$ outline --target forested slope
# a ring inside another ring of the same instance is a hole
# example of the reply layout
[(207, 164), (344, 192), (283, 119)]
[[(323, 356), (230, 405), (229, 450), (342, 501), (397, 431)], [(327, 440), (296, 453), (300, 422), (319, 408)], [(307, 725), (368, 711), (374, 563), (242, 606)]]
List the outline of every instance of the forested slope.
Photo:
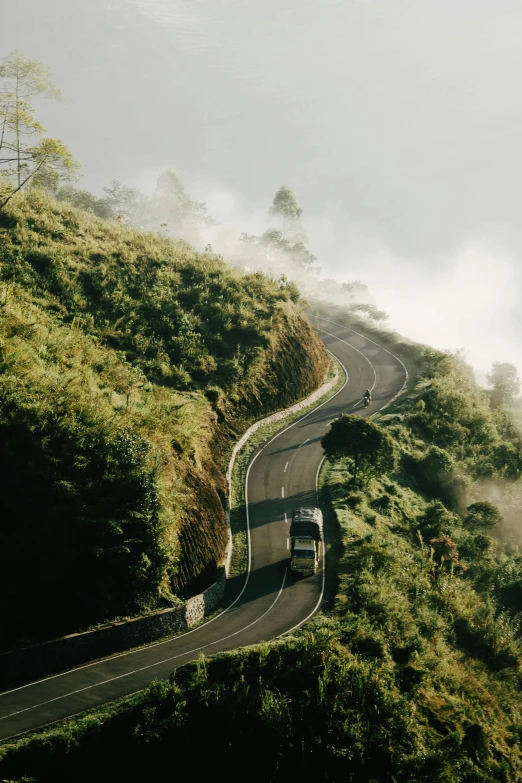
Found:
[(0, 608), (4, 647), (17, 638), (75, 630), (90, 623), (171, 604), (211, 583), (227, 542), (224, 469), (232, 442), (255, 417), (303, 398), (322, 382), (329, 363), (324, 349), (295, 304), (296, 291), (260, 275), (243, 275), (209, 254), (196, 254), (188, 245), (94, 217), (34, 191), (14, 199), (0, 214)]
[[(330, 461), (323, 475), (323, 510), (334, 514), (340, 529), (337, 593), (329, 611), (289, 638), (221, 655), (175, 670), (170, 682), (155, 683), (149, 690), (5, 748), (0, 758), (0, 774), (10, 780), (61, 781), (113, 780), (138, 781), (147, 773), (160, 780), (181, 760), (189, 759), (194, 776), (212, 776), (219, 760), (231, 780), (282, 781), (292, 778), (360, 783), (514, 783), (522, 778), (521, 621), (522, 559), (517, 541), (522, 444), (514, 412), (475, 385), (471, 372), (461, 359), (365, 326), (351, 317), (345, 322), (399, 352), (412, 370), (408, 390), (375, 421), (392, 441), (396, 466), (385, 476), (362, 470), (357, 484), (353, 482), (353, 464), (347, 457)], [(343, 315), (328, 308), (322, 314), (343, 321)], [(490, 501), (494, 490), (498, 496), (498, 508)]]

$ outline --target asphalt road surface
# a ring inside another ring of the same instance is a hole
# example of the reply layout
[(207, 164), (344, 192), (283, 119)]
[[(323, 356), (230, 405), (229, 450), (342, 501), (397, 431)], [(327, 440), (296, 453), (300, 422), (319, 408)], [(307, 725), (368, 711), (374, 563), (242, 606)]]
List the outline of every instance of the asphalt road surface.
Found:
[[(155, 679), (168, 677), (174, 668), (195, 659), (202, 653), (207, 655), (275, 638), (304, 624), (320, 608), (325, 584), (324, 563), (316, 575), (305, 579), (295, 577), (289, 571), (288, 528), (292, 513), (299, 506), (317, 504), (317, 479), (323, 456), (320, 440), (334, 418), (346, 411), (368, 417), (389, 403), (405, 385), (407, 375), (404, 365), (389, 352), (364, 336), (331, 321), (311, 317), (328, 349), (347, 369), (348, 380), (336, 395), (262, 444), (252, 457), (246, 479), (247, 508), (249, 525), (249, 565), (246, 577), (239, 578), (236, 598), (224, 611), (202, 626), (166, 641), (89, 664), (0, 694), (0, 739), (4, 739), (84, 711), (145, 688)], [(368, 409), (363, 409), (362, 396), (366, 388), (372, 389), (373, 402)]]

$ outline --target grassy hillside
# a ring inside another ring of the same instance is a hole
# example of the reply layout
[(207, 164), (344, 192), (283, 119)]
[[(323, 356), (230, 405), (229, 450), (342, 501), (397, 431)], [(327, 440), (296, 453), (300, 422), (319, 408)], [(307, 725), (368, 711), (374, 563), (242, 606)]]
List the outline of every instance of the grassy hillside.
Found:
[(297, 294), (260, 275), (244, 276), (210, 255), (194, 253), (187, 245), (118, 225), (34, 194), (17, 197), (0, 216), (0, 614), (4, 646), (17, 637), (70, 631), (89, 623), (173, 603), (211, 582), (227, 541), (224, 470), (231, 443), (255, 417), (291, 403), (315, 389), (322, 382), (328, 363), (325, 351), (292, 300)]
[(514, 504), (522, 462), (521, 441), (510, 410), (491, 409), (487, 394), (477, 389), (466, 366), (457, 358), (383, 334), (380, 338), (401, 349), (417, 372), (404, 396), (378, 420), (393, 438), (398, 457), (397, 472), (352, 485), (349, 463), (342, 460), (328, 465), (323, 476), (323, 499), (338, 519), (343, 540), (337, 595), (332, 611), (290, 638), (222, 655), (176, 670), (171, 682), (156, 683), (148, 691), (2, 750), (0, 776), (17, 781), (25, 774), (36, 781), (103, 780), (141, 781), (147, 769), (155, 780), (166, 775), (181, 758), (189, 760), (195, 777), (215, 774), (217, 759), (231, 780), (285, 781), (289, 779), (343, 781), (355, 783), (467, 783), (514, 782), (522, 779), (522, 732), (520, 598), (522, 587), (522, 560), (517, 546), (475, 526), (465, 506), (484, 500), (492, 483), (509, 486)]

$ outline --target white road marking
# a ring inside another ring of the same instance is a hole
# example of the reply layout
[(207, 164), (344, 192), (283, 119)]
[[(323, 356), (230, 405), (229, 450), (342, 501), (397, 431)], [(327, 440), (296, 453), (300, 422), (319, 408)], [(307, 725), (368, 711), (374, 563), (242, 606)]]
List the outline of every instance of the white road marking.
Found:
[(103, 681), (54, 698), (12, 713), (8, 715), (0, 717), (0, 720), (18, 715), (31, 710), (100, 686), (146, 670), (151, 668), (165, 664), (185, 655), (189, 655), (229, 639), (253, 626), (269, 613), (279, 598), (283, 590), (285, 584), (287, 572), (286, 568), (281, 586), (277, 595), (270, 607), (259, 617), (250, 624), (239, 630), (222, 638), (193, 649), (165, 659)]
[(308, 438), (304, 441), (303, 441), (298, 448), (298, 449), (305, 445), (310, 439)]
[[(338, 325), (363, 337), (388, 353), (402, 365), (405, 373), (405, 380), (403, 385), (399, 392), (387, 403), (371, 416), (372, 418), (381, 410), (387, 407), (403, 392), (407, 385), (409, 376), (407, 368), (399, 358), (383, 347), (361, 334), (342, 325), (319, 316), (314, 316), (321, 320)], [(325, 541), (323, 541), (322, 552), (322, 585), (320, 597), (315, 607), (309, 615), (303, 620), (290, 629), (282, 633), (276, 638), (279, 638), (296, 630), (304, 624), (314, 615), (321, 605), (324, 593), (326, 568), (325, 559), (325, 554), (326, 550)], [(323, 456), (316, 473), (316, 493), (317, 503), (319, 506), (319, 493), (318, 482), (320, 471), (327, 456)], [(376, 374), (373, 365), (367, 357), (365, 357), (369, 362), (372, 367), (375, 379), (373, 390), (376, 380)], [(334, 335), (329, 335), (342, 342), (347, 342)], [(319, 328), (318, 331), (324, 331)], [(354, 346), (350, 346), (356, 350)]]
[(285, 494), (284, 496), (284, 487), (282, 487), (282, 496), (284, 499)]
[(286, 474), (287, 468), (289, 463), (287, 461), (285, 465), (284, 471)]
[(289, 550), (289, 540), (287, 537), (287, 550)]
[(383, 350), (398, 361), (403, 367), (405, 375), (405, 380), (402, 387), (390, 401), (379, 409), (382, 410), (387, 407), (404, 391), (409, 379), (409, 374), (406, 366), (400, 358), (384, 347), (362, 334), (344, 325), (319, 316), (313, 315), (317, 319), (340, 326), (345, 329), (354, 333)]
[[(331, 397), (277, 433), (255, 453), (247, 469), (245, 480), (245, 508), (247, 527), (247, 542), (248, 546), (247, 569), (245, 581), (241, 591), (234, 601), (220, 613), (203, 625), (168, 639), (148, 645), (141, 648), (125, 652), (92, 662), (68, 671), (61, 672), (4, 692), (0, 693), (0, 698), (13, 692), (31, 687), (39, 683), (71, 674), (76, 671), (92, 667), (109, 660), (134, 655), (152, 647), (161, 646), (202, 630), (229, 611), (239, 600), (245, 591), (249, 581), (251, 570), (251, 543), (250, 520), (248, 493), (248, 482), (251, 469), (254, 463), (267, 446), (284, 433), (298, 424), (337, 397), (345, 388), (349, 380), (349, 375), (345, 365), (335, 356), (345, 373), (345, 381), (340, 389)], [(334, 355), (327, 349), (330, 354)]]
[[(347, 341), (340, 338), (335, 335), (330, 333), (323, 329), (316, 327), (318, 331), (322, 332), (345, 344), (363, 356), (370, 366), (372, 370), (374, 377), (374, 382), (370, 390), (373, 391), (376, 385), (377, 381), (377, 375), (374, 367), (372, 363), (368, 357), (361, 351)], [(321, 320), (327, 320), (326, 318)]]
[[(320, 596), (314, 608), (307, 617), (290, 629), (280, 634), (277, 638), (281, 637), (292, 632), (300, 627), (310, 619), (314, 615), (321, 605), (323, 599), (325, 587), (325, 578), (326, 572), (325, 555), (326, 547), (323, 533), (322, 552), (322, 583)], [(319, 495), (318, 482), (320, 471), (327, 456), (323, 456), (319, 464), (316, 475), (316, 493), (317, 503), (319, 506)]]
[[(344, 369), (346, 377), (345, 382), (336, 394), (275, 435), (260, 451), (255, 454), (248, 467), (245, 479), (245, 506), (247, 522), (248, 560), (246, 579), (241, 591), (237, 597), (226, 609), (204, 625), (173, 638), (149, 645), (147, 647), (112, 656), (108, 660), (138, 653), (156, 646), (160, 646), (200, 630), (230, 610), (239, 600), (246, 589), (250, 577), (252, 556), (248, 493), (248, 480), (252, 466), (259, 455), (269, 443), (335, 398), (345, 387), (348, 381), (348, 373), (342, 362), (339, 362)], [(85, 691), (169, 662), (194, 653), (220, 643), (241, 633), (254, 625), (270, 612), (282, 593), (286, 579), (287, 569), (285, 569), (283, 581), (276, 597), (268, 609), (259, 617), (251, 623), (239, 630), (219, 639), (159, 661), (126, 673), (54, 698), (1, 717), (0, 720), (5, 719)], [(323, 541), (322, 554), (322, 588), (317, 604), (310, 614), (303, 620), (280, 636), (290, 633), (308, 621), (315, 613), (321, 604), (323, 599), (325, 584), (325, 547)], [(408, 372), (402, 361), (381, 346), (377, 346), (398, 360), (404, 368), (406, 379), (401, 389), (383, 408), (388, 406), (404, 389), (408, 380)], [(346, 344), (363, 355), (371, 365), (376, 380), (375, 370), (369, 359), (356, 348), (335, 335), (331, 335), (324, 330), (320, 330), (337, 340)], [(0, 696), (33, 686), (44, 680), (40, 680), (2, 693)], [(318, 503), (318, 477), (325, 458), (324, 456), (318, 467), (316, 475), (316, 491)], [(43, 679), (47, 680), (71, 674), (69, 670)], [(97, 661), (72, 670), (76, 671), (94, 666), (101, 661)], [(319, 319), (342, 326), (358, 335), (355, 331), (327, 319)], [(299, 448), (305, 444), (310, 439), (306, 439)], [(365, 337), (370, 343), (377, 344)], [(281, 494), (284, 498), (284, 486)], [(285, 512), (285, 522), (288, 521)], [(289, 548), (289, 539), (286, 546)]]
[[(282, 585), (275, 599), (271, 605), (261, 616), (245, 627), (225, 637), (171, 657), (89, 686), (7, 715), (0, 719), (8, 718), (76, 694), (122, 678), (169, 662), (217, 644), (243, 632), (254, 625), (271, 611), (283, 591), (287, 573), (287, 569), (285, 569)], [(251, 571), (251, 543), (248, 492), (248, 480), (251, 468), (258, 456), (273, 440), (329, 402), (343, 390), (348, 381), (348, 374), (343, 364), (339, 362), (345, 371), (346, 379), (343, 385), (335, 395), (275, 435), (253, 458), (248, 467), (245, 479), (245, 505), (247, 524), (248, 562), (245, 582), (239, 595), (227, 608), (206, 623), (204, 627), (220, 617), (231, 609), (237, 602), (243, 594), (248, 584)], [(320, 597), (314, 609), (304, 620), (282, 634), (280, 636), (290, 633), (300, 627), (312, 617), (321, 605), (325, 587), (325, 552), (326, 548), (323, 541), (322, 554), (322, 585)], [(200, 630), (202, 625), (177, 637), (159, 642), (140, 649), (127, 652), (117, 655), (105, 660), (122, 657), (142, 652), (147, 649), (167, 643)], [(391, 355), (399, 361), (405, 370), (405, 381), (400, 391), (384, 406), (380, 410), (389, 405), (401, 394), (408, 382), (408, 372), (401, 360), (389, 351), (363, 335), (360, 335)], [(323, 457), (318, 467), (316, 475), (316, 489), (317, 501), (319, 504), (318, 487), (318, 480), (320, 471), (326, 457)], [(44, 680), (40, 680), (0, 694), (0, 696), (29, 687)], [(71, 673), (70, 671), (60, 673), (43, 679), (49, 680)], [(76, 668), (75, 671), (96, 665), (99, 661)], [(335, 335), (330, 335), (336, 339), (348, 345), (351, 345)], [(343, 326), (327, 319), (320, 319), (328, 322)], [(372, 364), (368, 360), (373, 369), (376, 380), (376, 374)], [(347, 327), (343, 327), (358, 334), (355, 330), (351, 330)], [(290, 543), (287, 539), (287, 549)], [(355, 346), (349, 346), (357, 350)], [(308, 438), (301, 446), (309, 440)], [(282, 493), (284, 498), (284, 487)]]
[(287, 515), (285, 511), (284, 513), (285, 521), (286, 525), (288, 522)]
[[(348, 372), (342, 363), (338, 360), (345, 372), (346, 377), (345, 382), (336, 394), (284, 429), (279, 432), (255, 454), (248, 467), (245, 479), (245, 505), (247, 524), (248, 561), (246, 578), (242, 589), (237, 597), (227, 608), (210, 620), (203, 626), (199, 626), (176, 637), (152, 644), (144, 648), (130, 651), (104, 659), (109, 660), (135, 654), (150, 648), (168, 643), (195, 632), (206, 626), (226, 613), (239, 601), (247, 586), (250, 577), (252, 560), (248, 492), (248, 480), (251, 468), (257, 458), (266, 446), (282, 434), (335, 398), (345, 387), (348, 381)], [(193, 649), (120, 675), (35, 705), (2, 717), (0, 719), (8, 718), (76, 694), (169, 662), (217, 644), (243, 632), (254, 625), (270, 612), (282, 593), (286, 579), (287, 570), (286, 568), (279, 592), (270, 607), (258, 618), (243, 628), (222, 638)], [(313, 611), (303, 620), (279, 636), (290, 633), (305, 623), (315, 614), (323, 599), (325, 584), (325, 545), (322, 549), (323, 570), (321, 594)], [(101, 661), (96, 661), (67, 672), (62, 672), (32, 683), (4, 692), (0, 696), (33, 686), (39, 682), (45, 681), (66, 675), (79, 670), (97, 665)], [(389, 405), (400, 395), (406, 386), (408, 379), (408, 373), (407, 369), (401, 360), (389, 351), (363, 335), (360, 335), (397, 359), (404, 368), (406, 379), (400, 391), (384, 406), (380, 410)], [(316, 491), (318, 503), (318, 478), (325, 456), (318, 466), (316, 477)], [(361, 351), (335, 335), (330, 335), (335, 339), (348, 345), (363, 355)], [(321, 320), (338, 325), (356, 334), (360, 334), (341, 324), (317, 317)], [(375, 370), (369, 359), (365, 356), (372, 367), (376, 379)], [(310, 439), (306, 439), (301, 445), (302, 446)], [(282, 493), (284, 498), (284, 487)]]
[[(1, 693), (0, 698), (16, 691), (28, 688), (42, 682), (65, 676), (74, 672), (95, 666), (103, 661), (111, 660), (122, 657), (133, 655), (156, 646), (161, 646), (165, 644), (170, 643), (200, 630), (202, 626), (198, 627), (177, 636), (137, 649), (129, 651), (100, 660), (83, 665), (74, 669), (56, 674)], [(226, 613), (237, 603), (245, 591), (249, 581), (251, 570), (251, 539), (249, 505), (248, 496), (248, 481), (251, 469), (254, 463), (265, 448), (264, 445), (254, 456), (247, 469), (245, 480), (245, 511), (247, 527), (247, 570), (244, 584), (239, 594), (233, 602), (220, 613), (203, 625), (207, 626)]]

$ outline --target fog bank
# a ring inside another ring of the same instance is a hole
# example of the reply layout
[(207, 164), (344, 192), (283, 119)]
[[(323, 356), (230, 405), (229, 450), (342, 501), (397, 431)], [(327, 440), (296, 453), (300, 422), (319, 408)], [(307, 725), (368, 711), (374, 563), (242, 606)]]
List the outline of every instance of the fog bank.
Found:
[(60, 104), (38, 106), (38, 116), (54, 137), (62, 138), (84, 167), (83, 187), (100, 192), (114, 177), (132, 185), (137, 172), (172, 167), (180, 171), (194, 198), (209, 201), (209, 212), (222, 219), (222, 230), (262, 232), (266, 225), (266, 210), (277, 188), (284, 182), (294, 190), (302, 207), (311, 247), (326, 275), (344, 280), (362, 279), (400, 332), (443, 348), (465, 348), (474, 367), (487, 370), (493, 359), (512, 361), (521, 369), (522, 304), (520, 215), (522, 106), (522, 9), (516, 0), (372, 0), (368, 2), (337, 0), (268, 0), (264, 2), (180, 0), (3, 0), (0, 46), (2, 56), (15, 47), (49, 65), (67, 100)]
[[(430, 258), (404, 258), (393, 252), (377, 239), (367, 238), (358, 227), (346, 227), (343, 232), (327, 215), (305, 215), (303, 220), (309, 239), (309, 247), (318, 258), (323, 277), (334, 277), (341, 282), (359, 280), (366, 284), (378, 307), (388, 313), (388, 325), (405, 336), (443, 350), (463, 350), (466, 359), (474, 368), (478, 381), (483, 383), (493, 361), (514, 363), (522, 377), (521, 321), (522, 283), (521, 267), (516, 251), (510, 248), (509, 239), (501, 240), (499, 236), (482, 237), (461, 242), (453, 251)], [(203, 242), (209, 244), (226, 259), (237, 252), (240, 233), (259, 234), (272, 225), (267, 216), (268, 201), (251, 203), (238, 191), (226, 190), (199, 179), (191, 184), (198, 198), (205, 200), (211, 213), (219, 224), (206, 230)], [(135, 182), (151, 191), (157, 171), (144, 171)]]

